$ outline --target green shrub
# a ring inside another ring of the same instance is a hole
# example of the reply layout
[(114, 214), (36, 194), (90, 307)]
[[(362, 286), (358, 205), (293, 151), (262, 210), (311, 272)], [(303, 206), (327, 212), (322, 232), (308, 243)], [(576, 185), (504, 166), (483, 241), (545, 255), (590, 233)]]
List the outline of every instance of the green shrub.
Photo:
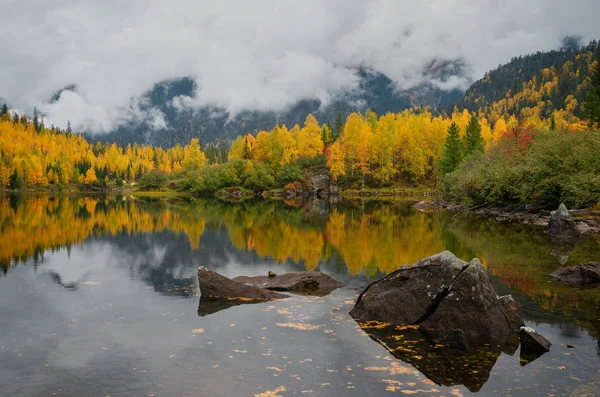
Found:
[(160, 190), (166, 185), (167, 181), (167, 176), (162, 170), (155, 169), (145, 174), (139, 179), (138, 184), (139, 188), (143, 190)]
[(596, 131), (572, 133), (550, 131), (538, 134), (524, 144), (518, 135), (510, 139), (506, 139), (493, 146), (484, 156), (465, 159), (454, 172), (444, 177), (442, 181), (442, 187), (446, 195), (454, 200), (472, 203), (488, 202), (498, 204), (508, 204), (512, 203), (541, 205), (552, 208), (563, 202), (570, 207), (583, 207), (593, 205), (600, 200), (600, 133)]
[(265, 165), (260, 164), (255, 166), (253, 170), (249, 173), (244, 183), (244, 187), (245, 187), (255, 192), (262, 191), (272, 188), (275, 184), (275, 180)]
[(276, 178), (276, 182), (277, 186), (283, 186), (294, 182), (298, 182), (303, 180), (303, 173), (301, 167), (296, 163), (291, 163), (285, 165), (281, 171), (277, 174)]

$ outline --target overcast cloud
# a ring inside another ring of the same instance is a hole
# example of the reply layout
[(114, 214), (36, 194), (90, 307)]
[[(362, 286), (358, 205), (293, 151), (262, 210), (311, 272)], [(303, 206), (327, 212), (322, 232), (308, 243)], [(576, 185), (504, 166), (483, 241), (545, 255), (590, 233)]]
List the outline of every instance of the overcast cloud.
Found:
[[(423, 68), (433, 60), (463, 59), (468, 64), (469, 78), (475, 79), (515, 55), (560, 47), (560, 37), (580, 34), (585, 41), (600, 37), (598, 0), (416, 0), (412, 1), (322, 0), (207, 1), (193, 0), (3, 0), (0, 22), (0, 97), (8, 99), (13, 107), (28, 110), (35, 106), (47, 113), (47, 122), (64, 126), (69, 118), (76, 128), (99, 132), (110, 130), (125, 120), (143, 117), (139, 109), (139, 97), (157, 81), (191, 75), (199, 86), (197, 97), (184, 102), (189, 106), (218, 105), (233, 113), (248, 109), (282, 110), (301, 99), (319, 98), (326, 103), (334, 95), (357, 86), (356, 67), (367, 67), (386, 74), (403, 90), (424, 82)], [(58, 89), (76, 83), (78, 92), (64, 92), (57, 102), (49, 105), (48, 100)], [(446, 88), (467, 86), (466, 80), (456, 78), (445, 82), (435, 82)], [(153, 122), (158, 128), (164, 124), (159, 114)]]

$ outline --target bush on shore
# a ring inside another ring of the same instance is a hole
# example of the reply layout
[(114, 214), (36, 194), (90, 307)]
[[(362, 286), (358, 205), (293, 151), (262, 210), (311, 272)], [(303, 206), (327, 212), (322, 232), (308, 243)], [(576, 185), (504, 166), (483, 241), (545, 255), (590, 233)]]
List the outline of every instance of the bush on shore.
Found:
[(453, 200), (473, 204), (486, 202), (494, 204), (531, 204), (552, 208), (563, 202), (569, 207), (578, 208), (596, 205), (600, 200), (600, 131), (573, 132), (575, 133), (554, 131), (538, 132), (531, 128), (520, 128), (505, 135), (483, 155), (474, 155), (465, 159), (454, 172), (447, 175), (442, 179), (442, 188), (447, 197)]

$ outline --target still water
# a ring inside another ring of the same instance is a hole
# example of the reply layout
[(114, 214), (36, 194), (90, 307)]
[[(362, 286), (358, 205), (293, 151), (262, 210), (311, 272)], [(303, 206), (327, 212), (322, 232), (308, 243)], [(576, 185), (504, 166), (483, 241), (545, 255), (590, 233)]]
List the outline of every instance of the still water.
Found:
[[(0, 328), (0, 396), (367, 396), (390, 395), (442, 396), (600, 396), (600, 290), (582, 291), (554, 283), (548, 274), (562, 266), (600, 259), (600, 238), (587, 237), (571, 252), (562, 252), (548, 244), (541, 230), (443, 211), (422, 214), (403, 201), (353, 201), (332, 207), (320, 202), (253, 201), (237, 203), (187, 198), (110, 196), (80, 197), (0, 197)], [(490, 274), (499, 294), (511, 293), (520, 305), (527, 324), (546, 336), (553, 344), (551, 351), (528, 365), (521, 365), (518, 353), (488, 352), (485, 358), (456, 357), (465, 362), (463, 371), (442, 357), (422, 355), (411, 341), (378, 343), (348, 315), (361, 288), (400, 266), (447, 249), (466, 260), (479, 256)], [(195, 270), (203, 264), (226, 276), (265, 275), (270, 269), (278, 273), (299, 270), (322, 270), (347, 285), (325, 297), (298, 296), (269, 303), (236, 306), (208, 315), (200, 303)]]

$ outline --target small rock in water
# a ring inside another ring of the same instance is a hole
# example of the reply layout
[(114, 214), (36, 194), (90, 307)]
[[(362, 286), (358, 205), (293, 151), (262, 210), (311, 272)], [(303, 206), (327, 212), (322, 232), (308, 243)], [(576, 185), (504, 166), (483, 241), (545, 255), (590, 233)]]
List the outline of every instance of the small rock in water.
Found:
[(579, 265), (560, 269), (550, 274), (559, 281), (573, 287), (581, 288), (583, 289), (600, 287), (600, 263), (594, 262), (590, 262)]
[(581, 236), (581, 233), (572, 219), (570, 213), (564, 204), (561, 204), (557, 210), (551, 212), (551, 215), (547, 230), (548, 235), (553, 239), (561, 242), (574, 244), (578, 242)]

